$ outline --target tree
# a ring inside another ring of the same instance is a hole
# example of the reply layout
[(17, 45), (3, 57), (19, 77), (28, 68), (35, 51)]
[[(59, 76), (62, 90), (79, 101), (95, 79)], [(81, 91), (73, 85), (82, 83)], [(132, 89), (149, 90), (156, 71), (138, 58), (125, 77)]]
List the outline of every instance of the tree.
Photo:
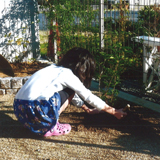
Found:
[[(83, 4), (82, 6), (81, 0), (74, 0), (70, 1), (64, 0), (57, 1), (53, 0), (46, 0), (40, 3), (42, 9), (43, 9), (48, 21), (48, 27), (50, 31), (49, 38), (48, 51), (48, 55), (54, 60), (55, 55), (54, 50), (54, 46), (53, 44), (55, 39), (57, 40), (58, 48), (59, 53), (61, 50), (61, 45), (60, 41), (61, 37), (68, 35), (74, 35), (79, 33), (82, 31), (86, 31), (87, 29), (91, 24), (91, 20), (95, 19), (94, 18), (94, 13), (89, 11), (93, 10), (92, 9), (90, 5), (86, 4)], [(68, 46), (67, 51), (69, 48)], [(68, 41), (70, 41), (69, 38)], [(55, 21), (55, 25), (54, 23)]]

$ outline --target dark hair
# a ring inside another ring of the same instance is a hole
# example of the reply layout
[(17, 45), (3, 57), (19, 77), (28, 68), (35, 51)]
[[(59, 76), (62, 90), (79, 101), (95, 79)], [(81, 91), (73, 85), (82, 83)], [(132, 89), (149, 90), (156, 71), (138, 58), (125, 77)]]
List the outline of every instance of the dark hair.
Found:
[(58, 64), (58, 66), (62, 66), (71, 69), (73, 73), (77, 76), (88, 89), (91, 83), (92, 77), (93, 77), (96, 65), (95, 61), (93, 57), (89, 51), (85, 49), (77, 47), (75, 47), (66, 52), (66, 53), (63, 57)]

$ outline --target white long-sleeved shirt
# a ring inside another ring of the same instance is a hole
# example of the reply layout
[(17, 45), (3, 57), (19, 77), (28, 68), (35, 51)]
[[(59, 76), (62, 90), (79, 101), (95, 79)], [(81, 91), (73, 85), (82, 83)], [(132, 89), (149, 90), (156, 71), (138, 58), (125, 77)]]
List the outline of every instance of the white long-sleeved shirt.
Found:
[[(84, 86), (77, 76), (75, 76), (71, 70), (66, 68), (57, 66), (53, 64), (49, 66), (40, 70), (33, 74), (17, 93), (15, 97), (16, 99), (29, 100), (49, 100), (50, 97), (54, 95), (54, 93), (62, 90), (67, 87), (75, 91), (75, 95), (72, 101), (75, 106), (80, 107), (84, 104), (84, 100), (85, 101), (91, 105), (99, 110), (103, 109), (106, 104), (105, 102), (95, 95), (88, 89)], [(79, 98), (80, 95), (82, 99)]]

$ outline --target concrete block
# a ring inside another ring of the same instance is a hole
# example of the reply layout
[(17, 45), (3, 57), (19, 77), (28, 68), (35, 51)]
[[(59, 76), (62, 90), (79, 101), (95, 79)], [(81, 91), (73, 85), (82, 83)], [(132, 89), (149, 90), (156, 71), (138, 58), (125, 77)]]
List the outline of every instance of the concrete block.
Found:
[(18, 91), (18, 89), (6, 89), (6, 94), (11, 95), (16, 94)]
[(7, 89), (11, 88), (11, 77), (7, 77), (2, 79), (1, 78), (0, 88), (3, 89)]
[(27, 83), (25, 82), (31, 77), (29, 76), (25, 77), (23, 79), (23, 84)]
[(21, 77), (14, 77), (11, 81), (11, 83), (12, 89), (16, 89), (21, 88), (23, 84), (22, 83), (23, 78)]
[(0, 89), (0, 95), (5, 95), (5, 89)]

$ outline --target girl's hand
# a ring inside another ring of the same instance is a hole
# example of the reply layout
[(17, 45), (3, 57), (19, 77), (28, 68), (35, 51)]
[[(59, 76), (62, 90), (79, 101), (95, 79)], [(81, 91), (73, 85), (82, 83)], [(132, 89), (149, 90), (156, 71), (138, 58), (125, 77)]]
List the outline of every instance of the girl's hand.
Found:
[(123, 108), (119, 109), (115, 109), (115, 111), (114, 116), (118, 119), (125, 118), (123, 117), (127, 116), (127, 113), (123, 111)]
[(103, 109), (101, 110), (104, 111), (114, 116), (118, 119), (124, 118), (127, 114), (127, 113), (123, 111), (123, 108), (119, 109), (116, 109), (108, 105), (105, 105)]

